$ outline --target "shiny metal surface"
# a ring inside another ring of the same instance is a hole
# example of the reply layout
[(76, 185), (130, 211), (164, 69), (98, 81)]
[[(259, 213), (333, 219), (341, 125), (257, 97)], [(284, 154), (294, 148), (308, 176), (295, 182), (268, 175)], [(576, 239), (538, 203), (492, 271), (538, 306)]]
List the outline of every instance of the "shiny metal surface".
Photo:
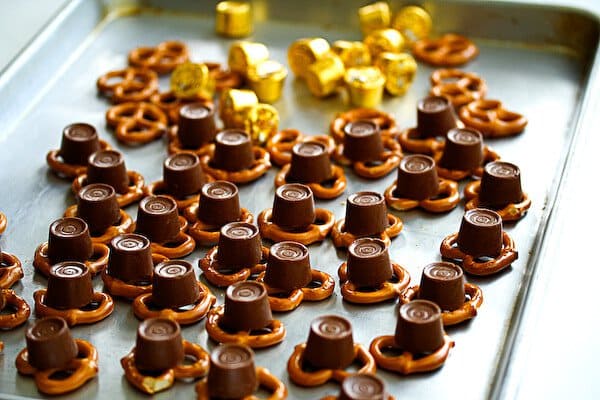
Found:
[[(524, 187), (534, 204), (525, 220), (505, 227), (516, 242), (521, 256), (509, 271), (488, 279), (467, 278), (482, 287), (485, 300), (478, 317), (465, 325), (447, 330), (457, 344), (444, 368), (434, 373), (407, 377), (379, 371), (392, 393), (400, 397), (446, 397), (478, 398), (531, 393), (513, 371), (529, 372), (543, 366), (523, 356), (522, 347), (538, 355), (545, 350), (542, 331), (549, 329), (545, 312), (539, 315), (536, 308), (527, 307), (521, 325), (522, 304), (542, 304), (544, 288), (556, 286), (551, 279), (566, 268), (564, 255), (553, 246), (565, 220), (561, 213), (563, 203), (573, 201), (568, 193), (559, 195), (558, 208), (553, 205), (562, 176), (573, 177), (581, 168), (578, 156), (567, 158), (570, 148), (586, 156), (590, 151), (583, 139), (590, 136), (592, 106), (597, 103), (593, 88), (598, 86), (598, 22), (590, 16), (558, 7), (524, 6), (508, 3), (426, 2), (440, 31), (459, 31), (473, 37), (481, 49), (480, 57), (465, 68), (480, 74), (487, 80), (490, 98), (500, 98), (507, 106), (528, 116), (530, 121), (525, 133), (516, 138), (489, 142), (505, 159), (521, 166)], [(109, 104), (95, 93), (95, 79), (106, 71), (124, 67), (128, 50), (143, 44), (154, 44), (166, 39), (180, 39), (189, 44), (193, 60), (225, 61), (230, 41), (218, 38), (213, 34), (212, 4), (182, 1), (148, 1), (144, 5), (163, 6), (179, 12), (148, 10), (105, 15), (116, 3), (134, 5), (131, 1), (108, 3), (75, 0), (38, 39), (0, 78), (0, 139), (3, 194), (0, 207), (9, 217), (9, 228), (2, 237), (2, 248), (21, 257), (27, 274), (15, 289), (31, 302), (33, 291), (45, 285), (45, 278), (33, 273), (31, 264), (35, 247), (47, 238), (48, 225), (75, 201), (68, 184), (47, 172), (44, 153), (59, 146), (61, 129), (68, 123), (81, 120), (94, 124), (102, 136), (125, 153), (127, 167), (141, 172), (149, 183), (160, 178), (161, 164), (166, 155), (164, 142), (157, 142), (136, 149), (117, 144), (112, 133), (105, 128), (104, 113)], [(393, 333), (396, 307), (393, 303), (364, 307), (343, 303), (337, 286), (334, 297), (322, 303), (306, 305), (291, 313), (277, 315), (289, 329), (285, 342), (273, 348), (257, 351), (256, 361), (287, 382), (291, 399), (312, 399), (338, 391), (333, 383), (316, 389), (300, 389), (289, 382), (284, 366), (295, 344), (305, 341), (310, 320), (320, 313), (337, 313), (353, 321), (355, 340), (367, 346), (374, 336)], [(359, 1), (341, 3), (333, 1), (303, 2), (303, 12), (286, 2), (257, 2), (255, 8), (258, 21), (253, 39), (267, 43), (274, 59), (286, 64), (286, 47), (297, 37), (322, 36), (330, 40), (360, 38), (353, 16)], [(137, 322), (127, 302), (118, 301), (116, 312), (105, 321), (88, 327), (74, 327), (73, 336), (90, 340), (100, 351), (100, 373), (98, 378), (66, 398), (145, 398), (126, 383), (118, 360), (133, 347)], [(407, 268), (417, 283), (424, 265), (439, 258), (439, 244), (443, 237), (457, 230), (463, 212), (461, 207), (446, 215), (434, 216), (419, 212), (401, 213), (406, 228), (391, 246), (392, 258)], [(294, 127), (310, 133), (324, 133), (336, 112), (346, 108), (339, 98), (316, 101), (303, 83), (288, 78), (283, 98), (275, 104), (281, 115), (281, 128)], [(0, 359), (0, 392), (5, 396), (39, 397), (32, 380), (19, 376), (14, 369), (15, 354), (24, 346), (24, 327), (0, 335), (7, 347)], [(414, 126), (416, 119), (415, 103), (427, 93), (430, 68), (421, 65), (414, 85), (404, 98), (387, 98), (381, 108), (394, 114), (402, 127)], [(255, 213), (272, 205), (274, 169), (257, 183), (241, 187), (241, 203)], [(334, 274), (345, 255), (328, 242), (310, 247), (312, 266)], [(394, 180), (393, 174), (375, 183), (359, 179), (352, 175), (346, 195), (362, 189), (382, 191)], [(208, 339), (202, 322), (183, 329), (184, 337), (210, 349), (216, 344)], [(172, 390), (156, 397), (193, 396), (193, 385), (178, 383)], [(344, 214), (344, 196), (334, 201), (318, 201), (318, 206), (333, 210), (339, 219)], [(187, 258), (195, 263), (207, 249), (199, 249)], [(222, 304), (224, 291), (213, 289)], [(528, 300), (527, 291), (533, 275), (532, 293)], [(190, 8), (199, 14), (178, 13)], [(548, 221), (554, 206), (559, 212)], [(96, 278), (96, 289), (101, 289), (101, 280)], [(127, 210), (135, 216), (135, 206)], [(571, 187), (571, 180), (560, 187)]]

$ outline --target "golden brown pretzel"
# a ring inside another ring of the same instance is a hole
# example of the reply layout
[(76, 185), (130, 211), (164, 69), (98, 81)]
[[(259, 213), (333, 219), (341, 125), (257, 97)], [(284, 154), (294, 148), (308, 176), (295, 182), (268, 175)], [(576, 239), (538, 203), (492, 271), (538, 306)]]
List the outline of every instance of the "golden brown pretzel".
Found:
[(380, 130), (382, 137), (395, 137), (399, 132), (395, 119), (392, 115), (385, 112), (367, 108), (358, 108), (337, 114), (336, 116), (330, 125), (330, 133), (337, 143), (343, 143), (344, 139), (344, 128), (348, 123), (360, 120), (368, 120), (377, 124)]
[(195, 154), (200, 157), (210, 154), (214, 150), (210, 143), (205, 144), (195, 149), (190, 149), (184, 148), (177, 134), (178, 130), (178, 126), (173, 126), (168, 132), (167, 139), (168, 137), (168, 154), (174, 154), (184, 152), (191, 152)]
[(209, 76), (214, 80), (215, 84), (215, 88), (216, 92), (221, 92), (225, 90), (233, 88), (234, 89), (240, 88), (243, 84), (243, 77), (240, 73), (226, 69), (224, 69), (220, 63), (210, 62), (204, 62), (209, 71)]
[[(78, 349), (78, 356), (62, 368), (55, 368), (39, 370), (29, 364), (27, 349), (23, 349), (17, 356), (15, 363), (16, 368), (19, 373), (23, 375), (33, 376), (36, 386), (40, 392), (50, 395), (64, 394), (76, 390), (88, 381), (96, 376), (98, 372), (98, 353), (94, 346), (90, 343), (81, 339), (75, 339)], [(54, 375), (60, 375), (59, 372), (69, 372), (68, 378), (53, 378)]]
[(2, 252), (2, 261), (0, 264), (0, 289), (8, 289), (21, 279), (23, 278), (24, 274), (21, 262), (15, 255), (6, 252)]
[(197, 97), (189, 99), (179, 99), (173, 91), (168, 91), (167, 92), (157, 93), (153, 94), (150, 100), (151, 103), (157, 106), (166, 114), (171, 125), (177, 125), (179, 121), (179, 111), (182, 106), (192, 103), (201, 103), (207, 107), (213, 108), (214, 106), (212, 99), (208, 99), (201, 97)]
[(6, 229), (7, 225), (7, 218), (5, 214), (1, 212), (0, 213), (0, 235), (4, 233)]
[[(312, 387), (322, 385), (331, 380), (341, 383), (347, 377), (352, 373), (345, 370), (322, 369), (314, 371), (305, 371), (303, 368), (304, 362), (303, 358), (306, 342), (295, 346), (294, 351), (288, 361), (287, 370), (291, 380), (299, 386)], [(354, 343), (354, 347), (355, 361), (359, 361), (362, 366), (356, 373), (375, 373), (377, 367), (373, 357), (362, 345)]]
[[(117, 224), (109, 227), (99, 235), (95, 233), (90, 232), (91, 238), (93, 243), (98, 243), (107, 244), (115, 237), (121, 234), (134, 232), (134, 223), (132, 218), (122, 209), (120, 211), (120, 218)], [(77, 217), (77, 205), (73, 205), (68, 207), (64, 214), (64, 217)]]
[(4, 305), (0, 307), (0, 311), (8, 307), (9, 313), (4, 313), (0, 314), (0, 329), (12, 329), (25, 323), (28, 319), (31, 313), (30, 307), (24, 299), (17, 295), (13, 290), (7, 289), (0, 289), (0, 294), (4, 299)]
[(269, 249), (263, 246), (261, 250), (262, 252), (262, 259), (258, 264), (235, 271), (221, 272), (219, 270), (218, 251), (218, 247), (214, 247), (208, 251), (204, 257), (198, 262), (200, 268), (203, 272), (206, 279), (212, 284), (218, 287), (225, 287), (234, 284), (234, 283), (247, 280), (254, 275), (260, 274), (262, 272), (266, 269), (266, 261), (269, 254)]
[[(79, 175), (86, 173), (87, 169), (86, 165), (69, 164), (64, 162), (61, 157), (59, 148), (48, 152), (46, 158), (47, 163), (50, 169), (55, 173), (62, 177), (67, 178), (73, 179)], [(110, 150), (111, 146), (103, 140), (99, 140), (100, 148), (102, 150)], [(2, 233), (0, 230), (0, 234)]]
[[(191, 206), (195, 203), (197, 204), (200, 196), (199, 193), (195, 194), (189, 195), (183, 198), (179, 197), (176, 197), (171, 194), (167, 193), (167, 187), (166, 183), (162, 180), (148, 184), (144, 188), (144, 196), (162, 195), (170, 197), (176, 202), (179, 211), (181, 211)], [(205, 174), (206, 182), (211, 182), (215, 180), (208, 175)]]
[(347, 279), (347, 264), (345, 261), (338, 270), (338, 275), (341, 282), (341, 292), (344, 300), (352, 303), (365, 304), (373, 304), (393, 299), (399, 296), (405, 288), (407, 288), (410, 282), (410, 275), (406, 269), (396, 263), (392, 263), (393, 276), (391, 280), (386, 281), (375, 290), (370, 289), (363, 291), (352, 282)]
[(132, 66), (149, 69), (154, 71), (159, 74), (165, 74), (171, 72), (179, 65), (189, 60), (188, 48), (184, 43), (177, 41), (166, 41), (158, 44), (156, 47), (141, 47), (131, 50), (128, 56), (128, 63)]
[(292, 154), (292, 149), (295, 144), (308, 140), (312, 141), (316, 141), (322, 144), (330, 155), (332, 154), (335, 148), (335, 142), (331, 136), (321, 135), (310, 136), (302, 134), (299, 130), (293, 129), (284, 129), (268, 139), (266, 146), (272, 160), (277, 166), (282, 166), (291, 162)]
[(106, 124), (115, 129), (117, 139), (122, 142), (128, 144), (144, 144), (159, 138), (167, 131), (168, 119), (166, 114), (157, 106), (151, 103), (145, 102), (128, 102), (115, 105), (108, 109), (106, 113)]
[(450, 350), (456, 344), (444, 333), (444, 344), (436, 351), (423, 357), (415, 359), (413, 354), (409, 352), (404, 352), (400, 355), (394, 356), (389, 356), (384, 353), (384, 349), (402, 350), (397, 348), (395, 341), (394, 335), (388, 335), (376, 337), (371, 343), (369, 350), (376, 362), (378, 367), (405, 375), (422, 372), (432, 371), (441, 367), (447, 358)]
[(217, 180), (226, 180), (233, 183), (248, 183), (256, 180), (266, 173), (271, 166), (269, 154), (265, 149), (257, 146), (253, 146), (253, 150), (255, 158), (253, 165), (250, 168), (239, 171), (227, 171), (215, 168), (211, 166), (211, 162), (214, 152), (214, 145), (210, 144), (209, 147), (208, 153), (200, 157), (200, 161), (203, 169), (207, 174), (213, 177)]
[[(117, 200), (119, 207), (123, 208), (139, 200), (143, 197), (143, 189), (145, 182), (143, 176), (137, 172), (133, 171), (127, 171), (129, 182), (128, 190), (125, 194), (116, 193)], [(88, 184), (87, 179), (87, 174), (82, 174), (75, 178), (72, 184), (72, 190), (74, 194), (78, 193), (80, 189)]]
[(449, 179), (457, 182), (470, 176), (482, 177), (483, 171), (485, 165), (490, 162), (500, 160), (500, 155), (490, 147), (486, 145), (483, 149), (483, 160), (482, 165), (472, 170), (453, 170), (441, 167), (438, 162), (442, 159), (444, 144), (433, 152), (433, 157), (436, 162), (437, 173), (439, 177)]
[(268, 208), (260, 213), (258, 217), (258, 226), (262, 237), (275, 242), (286, 241), (294, 241), (302, 244), (307, 245), (324, 240), (329, 234), (334, 226), (335, 220), (334, 214), (328, 210), (320, 208), (315, 208), (316, 221), (302, 232), (292, 231), (286, 231), (282, 229), (277, 225), (272, 222), (272, 208)]
[(456, 69), (437, 69), (431, 74), (430, 79), (432, 87), (429, 93), (434, 96), (442, 96), (448, 98), (455, 108), (457, 109), (475, 100), (484, 98), (487, 90), (487, 86), (484, 80), (477, 74)]
[(135, 363), (135, 348), (130, 351), (125, 357), (121, 358), (121, 365), (125, 372), (125, 376), (128, 382), (144, 393), (149, 394), (154, 394), (167, 389), (173, 386), (175, 380), (184, 380), (192, 378), (201, 378), (208, 374), (210, 356), (202, 347), (197, 344), (183, 340), (183, 346), (185, 358), (195, 360), (192, 364), (181, 364), (163, 371), (158, 375), (152, 374), (146, 375), (138, 369)]
[[(221, 226), (215, 226), (205, 223), (197, 218), (198, 202), (184, 209), (184, 215), (185, 217), (191, 225), (188, 230), (188, 232), (195, 240), (198, 245), (203, 246), (209, 246), (217, 244), (219, 239)], [(254, 219), (254, 215), (245, 208), (241, 208), (241, 215), (239, 221), (243, 222), (252, 223)]]
[(193, 237), (187, 234), (188, 226), (189, 225), (186, 219), (182, 216), (178, 216), (180, 224), (180, 231), (174, 239), (165, 243), (161, 243), (151, 242), (151, 247), (152, 253), (158, 254), (168, 258), (169, 259), (173, 259), (185, 257), (194, 251), (196, 243)]
[[(345, 218), (342, 218), (335, 223), (331, 232), (331, 236), (334, 244), (337, 247), (343, 247), (347, 248), (352, 242), (358, 238), (357, 236), (349, 232), (345, 231)], [(385, 242), (386, 246), (391, 245), (391, 239), (399, 235), (403, 228), (403, 223), (401, 219), (390, 213), (388, 215), (388, 228), (383, 232), (376, 236)]]
[(476, 45), (466, 37), (455, 34), (446, 34), (436, 39), (423, 38), (415, 42), (412, 49), (413, 55), (419, 60), (434, 66), (447, 67), (454, 67), (462, 65), (472, 60), (478, 55), (479, 51)]
[[(105, 289), (112, 297), (119, 297), (131, 300), (135, 299), (138, 296), (145, 293), (150, 293), (152, 290), (152, 284), (150, 283), (143, 285), (130, 284), (123, 281), (108, 274), (107, 270), (104, 270), (101, 275)], [(154, 266), (158, 265), (160, 263), (168, 260), (167, 257), (157, 254), (152, 254), (152, 259)]]
[(384, 195), (388, 206), (394, 209), (402, 211), (410, 210), (419, 207), (427, 211), (434, 213), (440, 213), (449, 211), (455, 208), (460, 203), (460, 198), (457, 183), (451, 180), (439, 178), (439, 185), (438, 194), (431, 198), (423, 200), (416, 200), (405, 198), (396, 198), (393, 193), (396, 189), (397, 185), (396, 181), (386, 189)]
[(381, 153), (377, 163), (358, 161), (354, 162), (348, 159), (343, 155), (344, 147), (343, 143), (337, 145), (336, 149), (333, 154), (333, 159), (344, 166), (352, 165), (356, 174), (367, 179), (375, 179), (380, 178), (388, 174), (398, 166), (403, 155), (401, 148), (395, 138), (387, 137), (382, 137), (383, 145), (385, 150)]
[(219, 343), (234, 343), (243, 344), (253, 348), (262, 348), (272, 346), (283, 341), (286, 334), (286, 330), (281, 321), (274, 319), (270, 323), (264, 330), (258, 331), (241, 331), (232, 333), (222, 328), (220, 324), (224, 314), (224, 306), (219, 306), (211, 310), (208, 314), (205, 327), (210, 338)]
[(462, 122), (467, 126), (478, 130), (486, 137), (503, 137), (515, 135), (522, 132), (529, 121), (521, 114), (505, 109), (500, 101), (496, 100), (480, 99), (471, 102), (459, 110), (459, 116)]
[[(264, 400), (283, 400), (287, 399), (287, 389), (284, 383), (280, 381), (277, 377), (269, 372), (266, 368), (256, 367), (257, 380), (259, 384), (259, 387), (266, 389), (271, 394)], [(196, 386), (197, 400), (211, 400), (208, 390), (208, 380), (201, 380)], [(241, 398), (240, 400), (260, 400), (257, 396), (252, 395)]]
[[(341, 167), (332, 164), (331, 169), (331, 179), (326, 182), (318, 183), (305, 183), (311, 190), (316, 198), (323, 199), (332, 199), (340, 196), (345, 190), (347, 186), (347, 182), (344, 171)], [(291, 164), (285, 164), (275, 177), (275, 187), (278, 187), (288, 183), (287, 176), (291, 168)]]
[[(503, 221), (516, 221), (524, 217), (531, 206), (531, 201), (529, 197), (526, 193), (523, 193), (523, 199), (518, 203), (511, 203), (499, 210), (495, 210), (501, 217)], [(465, 209), (469, 210), (480, 207), (479, 194), (481, 185), (481, 181), (477, 180), (466, 185), (464, 191), (466, 202)]]
[(34, 292), (33, 296), (35, 305), (34, 307), (36, 316), (41, 317), (52, 316), (56, 316), (64, 318), (69, 326), (85, 324), (91, 324), (102, 320), (108, 317), (114, 311), (114, 302), (110, 295), (100, 292), (94, 292), (91, 304), (97, 305), (97, 307), (89, 310), (85, 309), (87, 306), (77, 309), (56, 309), (45, 305), (46, 289), (41, 289)]
[(398, 136), (398, 140), (403, 150), (419, 154), (432, 154), (445, 144), (444, 142), (434, 137), (425, 138), (421, 138), (420, 134), (415, 127), (403, 130)]
[[(108, 260), (110, 251), (107, 245), (100, 243), (93, 243), (93, 252), (92, 257), (84, 262), (87, 267), (93, 275), (95, 275), (103, 271), (108, 264)], [(53, 265), (48, 257), (48, 242), (43, 242), (36, 250), (33, 263), (34, 268), (48, 278), (52, 265)]]
[[(98, 91), (104, 95), (109, 96), (114, 103), (147, 101), (158, 89), (158, 77), (156, 73), (150, 70), (137, 68), (127, 68), (122, 70), (111, 71), (98, 78), (97, 83)], [(110, 83), (116, 79), (120, 79), (115, 83)]]

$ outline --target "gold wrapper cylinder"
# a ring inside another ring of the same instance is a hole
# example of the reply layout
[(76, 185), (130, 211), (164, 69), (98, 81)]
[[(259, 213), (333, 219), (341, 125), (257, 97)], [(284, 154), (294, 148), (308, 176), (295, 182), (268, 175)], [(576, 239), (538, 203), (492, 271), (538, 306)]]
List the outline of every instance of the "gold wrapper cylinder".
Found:
[(170, 87), (177, 98), (184, 99), (196, 99), (200, 97), (208, 99), (212, 99), (215, 87), (215, 82), (210, 76), (208, 68), (205, 64), (201, 64), (186, 62), (176, 67), (170, 78)]
[(279, 116), (277, 110), (272, 106), (268, 104), (259, 103), (245, 110), (243, 117), (244, 121), (243, 129), (250, 134), (253, 141), (263, 146), (268, 140), (268, 139), (277, 133), (279, 128)]
[(391, 14), (389, 4), (386, 2), (376, 2), (359, 8), (358, 13), (361, 31), (365, 36), (376, 30), (388, 28), (390, 26)]
[(367, 36), (364, 41), (368, 48), (372, 58), (375, 59), (383, 52), (390, 52), (397, 53), (403, 50), (405, 42), (401, 33), (395, 29), (389, 28), (374, 31)]
[(345, 69), (344, 64), (340, 58), (333, 53), (330, 53), (325, 57), (321, 59), (309, 66), (306, 76), (306, 82), (309, 89), (312, 94), (317, 97), (325, 97), (332, 94), (342, 85), (344, 77)]
[(287, 70), (283, 65), (276, 61), (270, 60), (263, 61), (252, 67), (248, 72), (247, 80), (250, 87), (256, 94), (260, 102), (269, 103), (273, 103), (279, 99), (283, 90), (284, 83), (287, 76)]
[(228, 65), (230, 70), (235, 71), (246, 77), (250, 68), (261, 62), (269, 59), (269, 52), (267, 47), (262, 43), (243, 41), (234, 43), (230, 47), (228, 57)]
[(417, 6), (407, 6), (400, 9), (393, 19), (392, 27), (400, 32), (408, 43), (411, 44), (417, 40), (428, 37), (431, 31), (432, 25), (432, 20), (430, 15), (424, 9)]
[(385, 89), (390, 95), (397, 96), (405, 94), (412, 84), (417, 70), (417, 64), (414, 58), (410, 55), (406, 53), (395, 53), (383, 52), (378, 58), (375, 64), (382, 72), (385, 78)]
[(306, 38), (302, 39), (299, 39), (292, 43), (288, 49), (288, 63), (293, 73), (297, 76), (304, 79), (308, 71), (309, 66), (326, 56), (330, 51), (329, 43), (324, 38)]
[(375, 67), (355, 67), (347, 70), (344, 79), (348, 89), (350, 101), (354, 106), (359, 107), (374, 108), (381, 102), (385, 83), (385, 78), (379, 68)]
[(353, 41), (339, 40), (334, 42), (331, 49), (334, 53), (338, 55), (343, 62), (346, 68), (349, 68), (359, 66), (366, 66), (371, 65), (371, 58), (369, 50), (365, 43), (358, 41)]
[(246, 110), (258, 104), (259, 102), (255, 93), (251, 90), (230, 89), (223, 92), (220, 99), (220, 117), (226, 129), (227, 128), (244, 128), (244, 114)]
[(253, 29), (252, 12), (250, 4), (245, 2), (227, 1), (222, 1), (217, 4), (216, 9), (215, 25), (216, 33), (225, 37), (240, 38), (248, 36), (252, 33)]

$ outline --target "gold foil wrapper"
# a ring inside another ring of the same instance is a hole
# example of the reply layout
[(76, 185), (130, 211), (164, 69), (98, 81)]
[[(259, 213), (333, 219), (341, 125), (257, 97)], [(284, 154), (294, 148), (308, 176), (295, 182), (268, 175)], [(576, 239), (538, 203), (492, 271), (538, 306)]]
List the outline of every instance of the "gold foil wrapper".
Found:
[(381, 54), (376, 61), (375, 65), (381, 70), (386, 80), (385, 87), (386, 91), (391, 95), (397, 96), (405, 94), (412, 84), (417, 70), (417, 64), (415, 60), (411, 55), (404, 53), (392, 53), (386, 52)]
[(350, 101), (354, 106), (359, 107), (374, 108), (381, 102), (385, 83), (385, 78), (379, 68), (371, 66), (359, 67), (349, 68), (346, 72), (344, 78), (349, 93)]
[(405, 41), (401, 33), (395, 29), (389, 28), (374, 31), (367, 36), (364, 41), (368, 48), (372, 58), (377, 59), (378, 55), (384, 52), (388, 52), (397, 53), (402, 51), (405, 45)]
[(251, 5), (247, 2), (227, 1), (221, 1), (216, 6), (215, 29), (217, 34), (227, 37), (238, 38), (242, 38), (250, 35), (253, 30), (253, 25)]
[(196, 99), (199, 97), (208, 99), (212, 99), (215, 88), (215, 82), (210, 76), (208, 68), (205, 64), (201, 64), (186, 62), (176, 67), (170, 78), (170, 87), (177, 98), (184, 99)]
[(359, 66), (366, 66), (371, 65), (371, 56), (368, 48), (365, 43), (358, 41), (353, 41), (339, 40), (334, 42), (331, 49), (334, 53), (338, 55), (343, 62), (346, 68), (349, 68)]
[(420, 39), (428, 37), (431, 31), (432, 25), (432, 20), (430, 15), (423, 8), (416, 6), (406, 6), (399, 10), (395, 16), (392, 25), (392, 27), (402, 33), (407, 42), (411, 44)]
[(223, 92), (220, 99), (219, 107), (220, 113), (219, 115), (223, 123), (225, 128), (244, 128), (244, 114), (246, 110), (258, 104), (259, 102), (255, 93), (251, 90), (234, 89), (230, 89)]
[(308, 69), (306, 76), (306, 82), (309, 89), (312, 94), (317, 97), (325, 97), (334, 93), (341, 85), (343, 81), (345, 71), (345, 67), (340, 57), (330, 51), (327, 56), (322, 58), (311, 65)]
[(259, 63), (249, 69), (247, 77), (248, 84), (250, 87), (256, 94), (260, 102), (267, 103), (272, 103), (278, 100), (281, 96), (286, 77), (287, 77), (287, 70), (283, 65), (276, 61), (270, 60), (259, 62)]
[(322, 38), (306, 38), (302, 39), (299, 39), (292, 43), (288, 49), (288, 63), (293, 73), (297, 76), (304, 79), (306, 76), (309, 66), (313, 64), (325, 56), (330, 52), (330, 47), (328, 42)]
[(250, 134), (254, 142), (263, 145), (268, 141), (268, 139), (277, 133), (279, 128), (279, 115), (276, 109), (272, 106), (268, 104), (259, 103), (245, 110), (244, 115), (244, 124), (243, 129)]
[(269, 53), (268, 49), (264, 44), (256, 42), (240, 41), (231, 45), (228, 56), (228, 63), (229, 69), (239, 73), (246, 77), (250, 68), (261, 62), (269, 59)]
[(391, 16), (390, 8), (388, 2), (376, 2), (359, 8), (358, 13), (361, 31), (365, 36), (376, 30), (388, 28), (390, 26)]

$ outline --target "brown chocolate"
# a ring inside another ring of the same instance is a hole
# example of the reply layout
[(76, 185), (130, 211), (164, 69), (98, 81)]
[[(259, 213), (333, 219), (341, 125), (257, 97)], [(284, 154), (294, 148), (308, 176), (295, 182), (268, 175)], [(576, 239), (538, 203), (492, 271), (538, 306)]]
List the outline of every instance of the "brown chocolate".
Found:
[(258, 229), (254, 224), (243, 222), (234, 222), (226, 224), (222, 227), (219, 236), (217, 258), (219, 262), (219, 269), (226, 270), (238, 270), (245, 267), (252, 267), (260, 262), (262, 255), (262, 244)]
[(371, 238), (358, 238), (348, 248), (347, 272), (348, 280), (353, 283), (358, 287), (378, 287), (383, 283), (392, 278), (393, 274), (388, 248), (382, 240)]
[(477, 130), (469, 128), (455, 128), (448, 131), (442, 156), (438, 164), (441, 167), (452, 170), (468, 171), (479, 167), (483, 164), (484, 150), (482, 134)]
[(417, 130), (421, 138), (436, 137), (445, 137), (449, 130), (457, 127), (457, 119), (452, 106), (450, 102), (447, 98), (439, 96), (432, 96), (420, 100), (417, 105)]
[(98, 183), (96, 184), (90, 184), (81, 188), (77, 194), (77, 216), (81, 218), (86, 222), (91, 233), (103, 233), (106, 229), (120, 221), (120, 208), (118, 204), (115, 191), (113, 187), (105, 184)]
[(151, 241), (157, 243), (165, 243), (174, 240), (178, 235), (180, 231), (180, 222), (178, 217), (177, 204), (173, 199), (167, 196), (148, 196), (139, 203), (136, 226), (136, 233), (140, 233), (146, 236)]
[(68, 261), (55, 264), (50, 270), (45, 300), (45, 304), (50, 307), (57, 309), (77, 309), (85, 306), (91, 303), (93, 299), (93, 294), (92, 277), (86, 265), (82, 263), (73, 261)]
[(290, 169), (288, 175), (289, 182), (308, 183), (320, 183), (326, 181), (331, 178), (332, 174), (331, 162), (327, 150), (323, 144), (316, 141), (306, 141), (295, 144), (292, 149), (292, 153)]
[(6, 297), (4, 291), (0, 291), (0, 311), (1, 311), (5, 308), (7, 303), (6, 301)]
[(311, 366), (318, 369), (344, 369), (350, 365), (354, 359), (354, 344), (351, 323), (346, 319), (339, 316), (331, 315), (323, 315), (316, 318), (311, 322), (309, 334), (304, 352), (304, 360)]
[(259, 384), (257, 378), (254, 362), (254, 352), (247, 346), (240, 344), (228, 343), (217, 346), (212, 352), (210, 358), (210, 367), (207, 380), (208, 385), (208, 390), (210, 398), (227, 399), (238, 399), (245, 398), (252, 395), (257, 389)]
[(172, 368), (183, 363), (184, 355), (183, 341), (179, 324), (177, 322), (167, 318), (150, 318), (141, 322), (138, 327), (137, 334), (135, 352), (135, 364), (138, 369), (144, 371), (161, 371)]
[(80, 218), (74, 217), (65, 217), (57, 220), (52, 223), (49, 228), (48, 251), (48, 257), (51, 263), (54, 264), (63, 261), (86, 261), (93, 255), (93, 247), (88, 227), (85, 221)]
[(375, 375), (366, 373), (356, 373), (345, 378), (341, 386), (340, 396), (338, 396), (338, 400), (387, 400), (388, 398), (387, 394), (386, 394), (384, 381)]
[(261, 283), (254, 281), (243, 281), (232, 284), (227, 288), (222, 323), (228, 329), (235, 332), (244, 331), (259, 330), (266, 327), (273, 319), (265, 287)]
[(255, 160), (251, 138), (247, 132), (240, 130), (228, 129), (219, 133), (216, 137), (214, 156), (212, 162), (215, 168), (233, 172), (248, 169), (252, 166)]
[(209, 225), (221, 226), (227, 223), (240, 220), (241, 212), (238, 189), (236, 185), (227, 181), (216, 181), (204, 184), (201, 190), (199, 204), (197, 212), (198, 219)]
[(199, 193), (206, 180), (205, 176), (201, 167), (199, 157), (193, 153), (187, 153), (183, 152), (169, 156), (165, 161), (163, 165), (163, 179), (166, 186), (167, 193), (179, 198)]
[(86, 165), (90, 155), (101, 149), (100, 143), (96, 129), (92, 125), (85, 123), (74, 123), (66, 126), (63, 130), (59, 154), (66, 164)]
[(426, 265), (422, 273), (418, 298), (431, 301), (435, 303), (440, 307), (442, 311), (453, 311), (462, 307), (465, 301), (464, 277), (462, 269), (458, 266), (449, 262), (437, 262)]
[(385, 202), (384, 197), (380, 194), (376, 192), (369, 192), (365, 191), (356, 193), (349, 196), (346, 203), (345, 226), (346, 231), (357, 236), (362, 236), (377, 235), (384, 231), (388, 226), (387, 208)]
[(177, 308), (196, 303), (200, 296), (200, 292), (196, 278), (194, 274), (193, 266), (189, 262), (182, 260), (168, 260), (159, 264), (154, 268), (153, 275), (152, 300), (158, 306), (164, 308)]
[(76, 358), (78, 351), (78, 347), (75, 341), (72, 337), (66, 321), (60, 317), (47, 317), (36, 320), (32, 326), (28, 328), (25, 335), (27, 351), (27, 359), (30, 365), (39, 370), (45, 370), (53, 368), (61, 369), (67, 366), (70, 361)]
[(406, 156), (402, 159), (398, 168), (396, 189), (394, 190), (393, 195), (398, 198), (406, 198), (416, 200), (423, 200), (435, 197), (438, 193), (439, 189), (439, 181), (434, 159), (428, 156), (415, 154)]
[(315, 210), (315, 204), (312, 190), (306, 185), (295, 183), (292, 183), (283, 185), (276, 189), (272, 211), (272, 222), (284, 230), (293, 231), (303, 231), (314, 222), (316, 217)]
[(403, 351), (409, 352), (413, 354), (421, 354), (432, 353), (441, 347), (444, 343), (444, 334), (440, 308), (433, 302), (426, 300), (414, 300), (405, 304), (400, 307), (395, 334), (395, 341), (397, 346)]
[(117, 236), (111, 240), (108, 267), (108, 274), (113, 277), (130, 284), (147, 284), (151, 282), (154, 267), (152, 257), (150, 242), (145, 236), (131, 233)]
[(479, 196), (479, 202), (482, 207), (498, 208), (502, 208), (511, 203), (519, 203), (523, 198), (520, 169), (516, 165), (502, 161), (496, 161), (488, 163), (485, 167), (481, 180)]
[(384, 151), (384, 148), (379, 127), (376, 123), (366, 120), (359, 120), (345, 124), (344, 131), (344, 144), (343, 155), (353, 162), (360, 161), (366, 162), (379, 160), (381, 155)]
[(177, 135), (184, 148), (192, 149), (196, 149), (214, 140), (217, 131), (215, 121), (214, 112), (213, 108), (201, 103), (191, 103), (181, 107), (179, 111), (179, 119)]
[(309, 254), (307, 247), (299, 243), (291, 241), (282, 241), (271, 246), (267, 262), (267, 267), (264, 278), (264, 282), (271, 287), (287, 291), (291, 291), (305, 287), (310, 282), (312, 277)]
[(94, 153), (88, 158), (87, 175), (87, 183), (104, 183), (113, 187), (117, 193), (122, 194), (127, 193), (129, 185), (129, 179), (124, 159), (121, 153), (115, 150), (102, 150)]
[(457, 240), (457, 244), (460, 250), (469, 255), (475, 258), (486, 256), (489, 257), (495, 257), (500, 254), (502, 247), (502, 221), (500, 215), (491, 210), (478, 208), (466, 212), (463, 217), (458, 234)]

